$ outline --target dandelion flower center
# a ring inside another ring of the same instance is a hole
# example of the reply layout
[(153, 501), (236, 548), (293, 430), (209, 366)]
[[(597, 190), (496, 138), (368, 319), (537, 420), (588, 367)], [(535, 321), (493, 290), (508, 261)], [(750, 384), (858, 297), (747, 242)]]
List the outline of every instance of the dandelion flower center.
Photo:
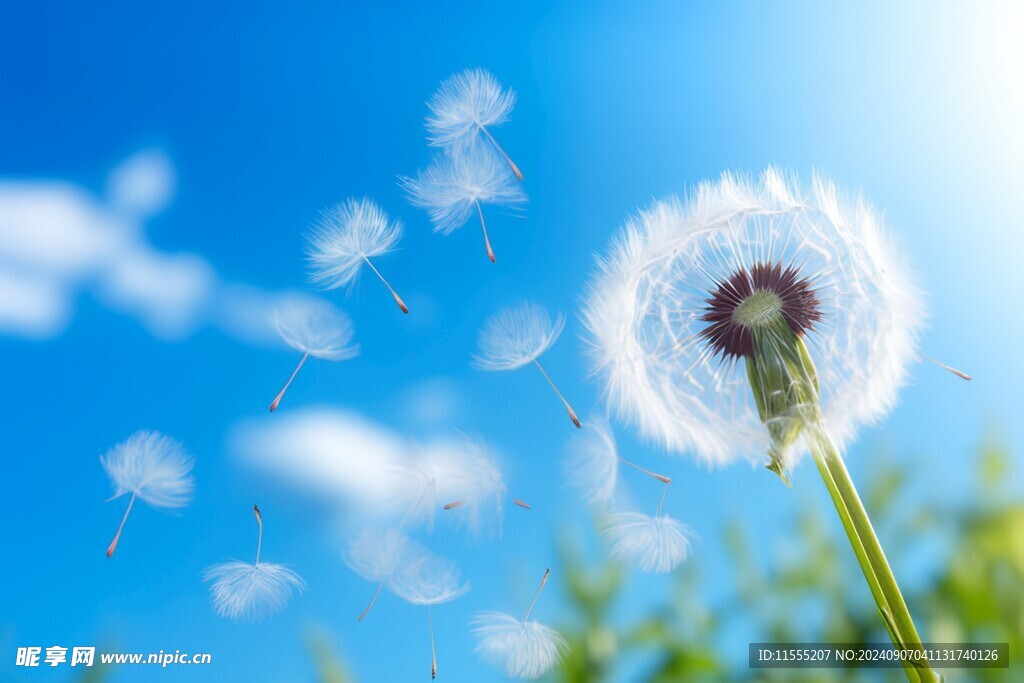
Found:
[(733, 321), (748, 328), (764, 326), (780, 313), (782, 308), (782, 301), (778, 295), (770, 291), (759, 290), (753, 293), (739, 304), (732, 313), (731, 317)]
[(704, 314), (700, 319), (711, 324), (700, 333), (715, 352), (725, 358), (751, 357), (754, 353), (754, 330), (769, 325), (781, 316), (792, 331), (800, 337), (821, 319), (820, 302), (809, 278), (803, 277), (797, 268), (776, 263), (756, 263), (751, 268), (741, 267), (712, 290)]

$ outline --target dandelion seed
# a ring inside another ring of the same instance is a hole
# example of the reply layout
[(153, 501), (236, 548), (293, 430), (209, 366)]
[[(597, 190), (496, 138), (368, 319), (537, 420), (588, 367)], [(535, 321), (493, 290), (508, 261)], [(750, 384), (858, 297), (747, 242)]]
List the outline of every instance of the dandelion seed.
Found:
[(487, 319), (478, 337), (478, 354), (473, 357), (474, 364), (477, 368), (488, 371), (515, 370), (533, 362), (563, 404), (576, 428), (582, 426), (574, 410), (554, 383), (539, 361), (539, 357), (551, 347), (560, 335), (564, 326), (564, 319), (560, 314), (553, 323), (544, 307), (530, 303), (525, 303), (513, 308), (506, 308)]
[(377, 600), (382, 590), (399, 570), (426, 554), (426, 549), (413, 541), (398, 529), (366, 530), (350, 543), (344, 558), (345, 564), (364, 579), (378, 584), (372, 599), (357, 619), (361, 621), (367, 616)]
[(924, 359), (962, 379), (966, 381), (971, 381), (972, 377), (968, 374), (964, 372), (952, 367), (926, 355), (921, 355)]
[(322, 300), (293, 300), (278, 308), (275, 314), (275, 327), (283, 342), (303, 355), (287, 381), (270, 405), (270, 412), (276, 410), (299, 371), (310, 356), (324, 360), (338, 361), (354, 357), (359, 351), (358, 345), (351, 345), (354, 332), (351, 322), (345, 314)]
[(434, 231), (447, 236), (467, 223), (474, 214), (478, 217), (483, 233), (487, 254), (492, 263), (496, 261), (487, 230), (482, 205), (486, 204), (499, 206), (514, 207), (526, 202), (526, 198), (520, 187), (512, 182), (496, 158), (478, 146), (471, 147), (442, 156), (414, 178), (399, 177), (398, 181), (413, 205), (426, 209), (434, 226)]
[(411, 604), (427, 607), (431, 649), (431, 667), (432, 679), (437, 677), (437, 661), (432, 613), (432, 607), (457, 599), (470, 590), (470, 584), (461, 582), (459, 568), (449, 560), (427, 552), (413, 561), (405, 563), (391, 578), (388, 586), (393, 593)]
[(622, 512), (609, 515), (602, 529), (602, 534), (608, 543), (611, 555), (636, 566), (644, 572), (668, 573), (675, 569), (688, 555), (692, 530), (687, 526), (669, 516), (660, 513), (652, 517), (638, 512)]
[(559, 663), (569, 648), (568, 643), (557, 631), (536, 621), (530, 621), (529, 617), (548, 579), (550, 570), (546, 570), (539, 587), (523, 619), (501, 612), (482, 612), (473, 619), (473, 632), (479, 641), (475, 651), (495, 666), (503, 669), (510, 678), (537, 679)]
[(158, 432), (137, 431), (129, 439), (113, 448), (99, 459), (115, 489), (114, 494), (109, 501), (131, 492), (128, 505), (117, 531), (106, 552), (107, 557), (111, 557), (116, 549), (127, 519), (137, 497), (155, 508), (178, 508), (189, 504), (194, 488), (194, 480), (190, 472), (194, 463), (179, 442)]
[(466, 70), (452, 76), (444, 82), (428, 104), (433, 115), (427, 118), (426, 124), (432, 145), (447, 147), (462, 147), (475, 143), (481, 133), (506, 162), (518, 179), (523, 181), (523, 175), (515, 163), (498, 143), (488, 128), (506, 122), (517, 98), (512, 90), (502, 88), (493, 75), (481, 68)]
[[(452, 510), (460, 507), (464, 505), (466, 501), (454, 501), (444, 505), (443, 508), (445, 510)], [(525, 509), (531, 509), (531, 506), (525, 502), (517, 498), (513, 499), (513, 503), (518, 506)]]
[[(607, 395), (618, 413), (673, 450), (692, 452), (708, 463), (725, 464), (745, 455), (758, 457), (785, 482), (799, 455), (809, 450), (829, 492), (892, 640), (898, 647), (922, 650), (921, 640), (885, 555), (843, 462), (841, 450), (860, 428), (882, 418), (894, 405), (924, 321), (924, 310), (911, 276), (882, 229), (881, 220), (865, 200), (844, 198), (832, 183), (816, 176), (808, 194), (773, 168), (753, 182), (725, 174), (719, 182), (701, 184), (685, 205), (677, 200), (658, 201), (627, 224), (592, 285), (585, 313), (597, 366), (604, 375)], [(683, 533), (664, 521), (622, 518), (610, 527), (614, 548), (650, 567), (664, 566), (662, 559), (681, 555)], [(673, 538), (677, 554), (648, 552)], [(934, 678), (926, 663), (916, 668), (914, 680)]]
[(475, 535), (483, 530), (500, 530), (506, 486), (492, 454), (483, 443), (467, 439), (440, 442), (423, 447), (416, 457), (396, 467), (392, 478), (391, 509), (402, 511), (399, 525), (421, 524), (432, 530), (438, 509), (453, 511), (456, 521)]
[(309, 237), (310, 245), (308, 259), (312, 268), (311, 279), (328, 290), (352, 284), (363, 265), (368, 266), (388, 290), (403, 313), (409, 313), (408, 309), (401, 297), (370, 260), (393, 251), (403, 232), (401, 221), (391, 221), (381, 208), (371, 200), (364, 198), (360, 200), (348, 199), (343, 203), (322, 212)]
[(262, 514), (255, 504), (253, 509), (259, 530), (255, 562), (251, 564), (239, 561), (226, 562), (208, 567), (204, 575), (204, 581), (212, 582), (210, 589), (214, 610), (219, 616), (236, 621), (258, 621), (277, 612), (287, 604), (293, 590), (301, 591), (305, 585), (300, 576), (285, 566), (260, 561), (263, 530)]
[(581, 433), (570, 442), (569, 453), (565, 468), (567, 478), (570, 484), (581, 491), (582, 498), (590, 505), (605, 506), (609, 504), (614, 496), (618, 479), (618, 468), (621, 463), (667, 485), (671, 483), (671, 479), (663, 475), (655, 473), (619, 456), (614, 436), (607, 421), (596, 418), (592, 423), (592, 428)]

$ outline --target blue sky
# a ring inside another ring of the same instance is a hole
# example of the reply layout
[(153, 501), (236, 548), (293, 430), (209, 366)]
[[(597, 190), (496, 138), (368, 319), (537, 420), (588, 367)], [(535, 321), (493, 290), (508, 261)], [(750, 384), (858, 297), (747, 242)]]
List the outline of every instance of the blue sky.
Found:
[[(99, 7), (94, 2), (0, 9), (0, 343), (6, 388), (0, 400), (7, 467), (0, 497), (0, 545), (8, 550), (0, 584), (0, 659), (5, 680), (67, 679), (69, 670), (24, 673), (10, 666), (19, 645), (92, 644), (127, 651), (211, 651), (216, 665), (172, 672), (182, 680), (309, 680), (311, 667), (301, 634), (322, 627), (361, 680), (406, 680), (425, 673), (429, 660), (425, 613), (386, 597), (363, 625), (354, 621), (372, 588), (341, 564), (332, 538), (335, 510), (252, 465), (231, 445), (238, 424), (264, 423), (318, 407), (356, 413), (408, 439), (444, 436), (464, 430), (488, 442), (499, 453), (511, 494), (530, 500), (534, 510), (509, 509), (501, 541), (472, 541), (443, 527), (426, 539), (464, 568), (473, 592), (437, 612), (439, 655), (446, 680), (502, 680), (473, 657), (467, 619), (481, 608), (515, 612), (527, 602), (544, 567), (553, 566), (552, 589), (536, 616), (559, 623), (555, 540), (564, 529), (581, 528), (588, 519), (560, 478), (562, 453), (572, 427), (537, 373), (483, 373), (468, 367), (476, 332), (488, 313), (519, 300), (534, 300), (568, 316), (562, 340), (546, 356), (548, 368), (584, 418), (602, 411), (576, 318), (594, 259), (629, 214), (654, 199), (727, 171), (756, 172), (770, 163), (808, 175), (823, 170), (842, 185), (861, 189), (884, 212), (929, 293), (930, 326), (922, 342), (927, 353), (970, 371), (977, 379), (967, 384), (920, 364), (898, 408), (848, 454), (855, 478), (867, 446), (883, 446), (930, 464), (922, 474), (924, 494), (974, 504), (964, 479), (985, 429), (995, 425), (1019, 454), (1024, 428), (1017, 419), (1023, 366), (1011, 354), (1021, 341), (1019, 193), (1024, 184), (1024, 51), (1019, 8), (923, 3), (724, 3), (702, 8), (669, 3), (180, 4)], [(489, 263), (472, 228), (443, 239), (394, 183), (429, 162), (422, 121), (427, 99), (443, 78), (464, 67), (485, 66), (520, 97), (511, 121), (496, 131), (527, 177), (525, 218), (497, 213), (489, 224), (499, 263)], [(298, 358), (268, 340), (238, 312), (267, 306), (281, 292), (307, 291), (303, 236), (318, 210), (350, 196), (371, 196), (407, 225), (399, 251), (379, 262), (413, 311), (405, 318), (371, 279), (326, 296), (352, 316), (363, 354), (343, 363), (309, 363), (276, 416), (265, 408)], [(741, 519), (764, 541), (765, 562), (797, 498), (757, 467), (708, 471), (617, 430), (627, 449), (678, 480), (667, 506), (701, 534), (695, 554), (713, 570), (725, 561), (719, 531), (726, 520)], [(113, 561), (102, 556), (124, 508), (111, 495), (97, 456), (138, 428), (160, 429), (182, 440), (197, 459), (195, 502), (176, 516), (140, 506)], [(205, 566), (232, 557), (248, 558), (254, 531), (249, 506), (259, 503), (266, 519), (265, 557), (297, 568), (310, 585), (288, 610), (260, 625), (233, 625), (210, 610), (200, 575)], [(32, 244), (33, 215), (67, 228), (73, 218), (115, 237), (106, 252), (88, 256), (97, 242), (45, 238), (36, 247), (16, 253), (11, 245)], [(660, 598), (667, 580), (635, 575), (621, 617)], [(806, 465), (795, 473), (797, 488), (829, 505)], [(156, 680), (157, 671), (117, 671), (114, 680)], [(732, 588), (725, 578), (708, 586), (717, 595)], [(142, 185), (118, 184), (118, 167)], [(757, 634), (737, 634), (738, 652)], [(420, 412), (425, 394), (437, 410)]]

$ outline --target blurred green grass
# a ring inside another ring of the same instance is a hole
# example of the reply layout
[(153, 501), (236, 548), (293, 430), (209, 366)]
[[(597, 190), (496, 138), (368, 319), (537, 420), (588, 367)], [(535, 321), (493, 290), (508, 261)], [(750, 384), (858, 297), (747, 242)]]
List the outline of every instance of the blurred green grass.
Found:
[[(729, 524), (723, 534), (734, 575), (735, 594), (723, 604), (711, 604), (702, 596), (699, 555), (678, 570), (670, 599), (630, 624), (616, 623), (609, 617), (622, 593), (624, 572), (613, 564), (586, 565), (570, 541), (562, 547), (564, 586), (572, 610), (558, 627), (571, 644), (570, 654), (550, 679), (570, 683), (597, 683), (623, 680), (622, 661), (647, 662), (637, 680), (658, 683), (673, 681), (905, 681), (902, 669), (748, 669), (745, 652), (723, 652), (726, 631), (738, 620), (752, 621), (758, 641), (858, 643), (887, 641), (875, 604), (845, 586), (862, 579), (844, 537), (827, 527), (825, 513), (805, 503), (796, 517), (798, 533), (788, 536), (786, 557), (770, 567), (756, 559), (748, 532), (738, 523)], [(870, 479), (861, 487), (865, 503), (876, 525), (884, 528), (891, 557), (896, 557), (916, 539), (944, 537), (937, 560), (930, 560), (927, 575), (906, 593), (929, 642), (1009, 642), (1011, 669), (945, 669), (946, 681), (994, 681), (1023, 680), (1024, 614), (1024, 500), (1006, 487), (1013, 459), (1007, 448), (993, 442), (981, 447), (975, 457), (976, 473), (968, 507), (943, 500), (919, 502), (909, 492), (911, 466), (877, 452), (870, 457)], [(822, 618), (797, 619), (806, 610)]]

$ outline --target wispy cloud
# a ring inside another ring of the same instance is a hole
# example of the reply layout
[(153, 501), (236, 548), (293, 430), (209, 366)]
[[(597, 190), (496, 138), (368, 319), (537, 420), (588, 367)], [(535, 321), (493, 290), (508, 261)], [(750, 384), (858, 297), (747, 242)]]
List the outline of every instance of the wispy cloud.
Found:
[(73, 184), (60, 181), (0, 180), (0, 334), (42, 339), (57, 336), (71, 324), (77, 299), (85, 293), (111, 310), (135, 318), (154, 336), (168, 341), (187, 337), (201, 327), (214, 326), (240, 341), (262, 343), (275, 340), (268, 314), (285, 297), (301, 296), (294, 293), (270, 292), (246, 285), (222, 282), (213, 265), (197, 254), (162, 252), (147, 240), (144, 231), (145, 222), (172, 202), (175, 185), (174, 167), (163, 152), (148, 149), (129, 158), (109, 174), (105, 196), (97, 196)]
[(392, 473), (404, 463), (406, 443), (398, 434), (354, 414), (332, 408), (313, 408), (294, 411), (266, 418), (244, 420), (233, 429), (230, 438), (230, 450), (238, 458), (292, 486), (329, 500), (344, 501), (361, 510), (372, 511), (391, 494)]
[(334, 408), (307, 408), (284, 414), (244, 420), (236, 425), (229, 436), (229, 450), (237, 458), (278, 481), (344, 509), (349, 517), (396, 521), (400, 524), (431, 527), (436, 516), (465, 527), (472, 533), (499, 531), (506, 484), (487, 446), (477, 440), (449, 437), (414, 441), (389, 428), (374, 423), (354, 413)]

